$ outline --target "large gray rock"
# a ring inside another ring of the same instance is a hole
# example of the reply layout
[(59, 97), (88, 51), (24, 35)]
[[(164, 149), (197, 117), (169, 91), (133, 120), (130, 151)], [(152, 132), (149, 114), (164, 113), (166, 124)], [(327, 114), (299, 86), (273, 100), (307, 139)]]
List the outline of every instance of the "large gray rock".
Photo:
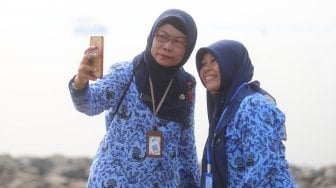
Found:
[(0, 155), (0, 188), (69, 188), (81, 188), (85, 187), (87, 179), (89, 172), (89, 167), (91, 163), (91, 159), (87, 158), (66, 158), (62, 156), (54, 156), (47, 158), (41, 158), (25, 157), (13, 158), (8, 155)]

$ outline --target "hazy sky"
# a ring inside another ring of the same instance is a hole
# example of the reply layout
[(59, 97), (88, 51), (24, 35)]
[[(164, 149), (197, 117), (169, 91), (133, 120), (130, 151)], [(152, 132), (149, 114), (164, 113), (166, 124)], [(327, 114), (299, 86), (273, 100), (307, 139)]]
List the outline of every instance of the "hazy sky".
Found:
[(0, 124), (0, 153), (7, 153), (17, 156), (23, 155), (44, 156), (59, 154), (70, 156), (93, 156), (105, 131), (104, 118), (103, 114), (91, 118), (79, 113), (73, 107), (67, 87), (68, 81), (76, 72), (84, 50), (89, 46), (89, 35), (99, 34), (105, 36), (105, 72), (111, 64), (119, 61), (130, 60), (145, 48), (147, 36), (154, 21), (161, 12), (169, 8), (178, 8), (186, 10), (194, 17), (198, 27), (198, 39), (195, 50), (185, 68), (197, 78), (196, 114), (195, 119), (197, 150), (200, 158), (207, 133), (207, 122), (205, 92), (196, 72), (194, 57), (197, 49), (220, 39), (234, 39), (243, 42), (249, 51), (255, 70), (254, 78), (260, 81), (263, 88), (267, 90), (277, 99), (278, 105), (286, 114), (287, 118), (286, 126), (288, 139), (286, 143), (287, 158), (291, 164), (318, 166), (336, 164), (336, 124), (334, 118), (336, 114), (336, 77), (334, 73), (336, 66), (334, 56), (336, 48), (336, 23), (335, 0), (284, 0), (280, 1), (264, 0), (206, 1), (175, 0), (163, 1), (158, 0), (146, 1), (129, 0), (116, 2), (109, 0), (103, 1), (35, 0), (2, 0), (0, 8), (0, 53), (1, 57)]

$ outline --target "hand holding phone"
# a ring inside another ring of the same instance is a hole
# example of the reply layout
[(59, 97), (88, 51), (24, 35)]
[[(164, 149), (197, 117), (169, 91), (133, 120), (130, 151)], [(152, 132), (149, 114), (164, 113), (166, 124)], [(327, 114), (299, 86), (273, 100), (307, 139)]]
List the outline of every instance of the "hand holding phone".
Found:
[(90, 39), (90, 46), (96, 46), (98, 51), (98, 55), (92, 59), (90, 63), (96, 68), (97, 68), (97, 70), (94, 74), (95, 77), (100, 78), (103, 76), (103, 67), (104, 49), (104, 37), (102, 36), (91, 36)]

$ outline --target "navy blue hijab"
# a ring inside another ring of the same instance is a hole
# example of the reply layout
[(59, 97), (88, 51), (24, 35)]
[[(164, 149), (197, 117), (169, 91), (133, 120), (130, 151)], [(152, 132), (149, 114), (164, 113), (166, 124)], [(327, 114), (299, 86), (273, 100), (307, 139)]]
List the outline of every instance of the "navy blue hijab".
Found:
[(224, 109), (228, 104), (235, 92), (242, 83), (251, 81), (253, 76), (254, 69), (252, 64), (247, 50), (244, 45), (237, 41), (231, 40), (222, 40), (214, 43), (207, 47), (199, 49), (196, 55), (196, 64), (198, 72), (199, 73), (201, 66), (201, 62), (204, 54), (208, 52), (215, 58), (219, 66), (221, 78), (221, 83), (220, 87), (218, 91), (214, 93), (207, 91), (207, 101), (208, 115), (210, 126), (215, 127)]
[[(161, 108), (158, 113), (158, 117), (182, 123), (186, 123), (186, 118), (189, 112), (188, 104), (188, 100), (179, 100), (179, 96), (182, 94), (186, 94), (190, 89), (190, 82), (193, 89), (195, 86), (195, 82), (194, 77), (184, 71), (183, 66), (189, 58), (195, 46), (197, 35), (197, 27), (192, 17), (187, 13), (178, 9), (169, 9), (161, 14), (154, 23), (147, 39), (146, 50), (134, 58), (135, 73), (136, 86), (140, 93), (144, 96), (142, 99), (149, 108), (153, 110), (150, 98), (149, 76), (152, 78), (156, 102), (160, 101), (171, 78), (173, 78), (173, 83)], [(171, 67), (166, 67), (158, 64), (152, 55), (151, 52), (152, 43), (156, 32), (160, 26), (165, 24), (170, 24), (186, 35), (188, 43), (187, 42), (186, 51), (181, 62), (175, 66)]]

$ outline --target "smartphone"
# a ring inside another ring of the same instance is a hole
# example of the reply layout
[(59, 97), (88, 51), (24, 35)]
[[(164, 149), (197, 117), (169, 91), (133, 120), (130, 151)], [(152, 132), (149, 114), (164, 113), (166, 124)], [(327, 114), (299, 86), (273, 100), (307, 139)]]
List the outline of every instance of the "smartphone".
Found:
[(98, 51), (98, 55), (94, 58), (92, 59), (90, 63), (95, 67), (96, 67), (98, 71), (94, 74), (95, 77), (100, 78), (103, 76), (103, 68), (104, 50), (104, 37), (102, 36), (91, 36), (90, 39), (90, 46), (97, 46)]

